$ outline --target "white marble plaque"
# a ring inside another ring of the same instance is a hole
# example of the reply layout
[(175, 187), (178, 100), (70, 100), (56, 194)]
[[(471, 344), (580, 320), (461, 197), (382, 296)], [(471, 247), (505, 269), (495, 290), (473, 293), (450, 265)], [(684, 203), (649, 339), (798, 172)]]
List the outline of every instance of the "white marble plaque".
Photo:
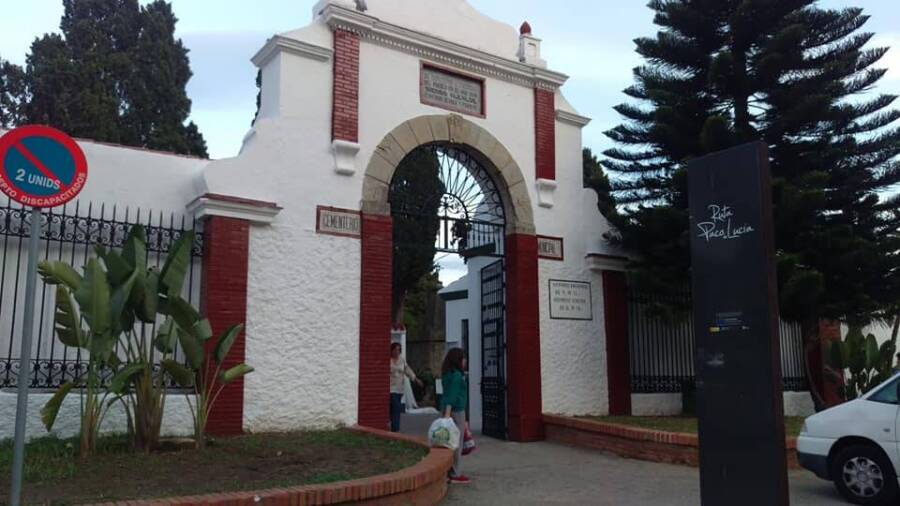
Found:
[(429, 66), (423, 64), (421, 80), (421, 98), (423, 103), (440, 107), (454, 111), (479, 116), (484, 116), (484, 92), (483, 81), (477, 79)]
[(592, 320), (592, 296), (590, 283), (573, 281), (550, 280), (550, 314), (552, 319), (579, 320)]

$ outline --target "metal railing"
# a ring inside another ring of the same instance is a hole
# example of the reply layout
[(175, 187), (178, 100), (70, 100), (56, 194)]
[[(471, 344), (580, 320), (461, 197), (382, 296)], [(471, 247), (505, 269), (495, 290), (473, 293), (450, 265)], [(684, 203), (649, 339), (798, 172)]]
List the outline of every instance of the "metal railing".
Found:
[[(64, 346), (54, 334), (55, 320), (55, 290), (42, 282), (38, 283), (34, 327), (35, 331), (31, 363), (24, 367), (19, 359), (21, 330), (24, 318), (23, 303), (26, 271), (27, 239), (32, 225), (29, 211), (7, 200), (0, 208), (0, 388), (11, 388), (16, 386), (24, 370), (31, 389), (53, 389), (80, 376), (87, 369), (86, 351)], [(116, 249), (122, 247), (132, 226), (139, 224), (145, 226), (147, 234), (148, 266), (161, 267), (171, 245), (187, 231), (194, 230), (196, 234), (183, 296), (195, 305), (199, 303), (203, 237), (198, 224), (193, 218), (173, 213), (121, 210), (115, 206), (97, 205), (80, 202), (42, 213), (40, 260), (69, 262), (77, 271), (93, 254), (94, 244)], [(136, 324), (135, 330), (148, 338), (155, 335), (157, 324)], [(103, 379), (108, 380), (115, 371), (106, 371)], [(176, 359), (183, 360), (181, 350), (176, 350)]]
[[(628, 295), (628, 326), (631, 386), (633, 393), (678, 393), (694, 382), (694, 355), (695, 339), (691, 315), (687, 314), (674, 318), (665, 318), (655, 315), (651, 308), (662, 305), (690, 308), (690, 297), (687, 291), (667, 300), (656, 294), (638, 293), (630, 291)], [(803, 345), (800, 325), (782, 321), (780, 325), (781, 361), (784, 391), (804, 391), (808, 389), (803, 359)]]

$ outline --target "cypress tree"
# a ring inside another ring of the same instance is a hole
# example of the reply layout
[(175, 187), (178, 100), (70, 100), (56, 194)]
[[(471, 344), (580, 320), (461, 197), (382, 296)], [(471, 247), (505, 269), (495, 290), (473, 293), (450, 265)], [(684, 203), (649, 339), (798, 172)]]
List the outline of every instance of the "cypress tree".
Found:
[[(206, 143), (194, 122), (186, 123), (192, 105), (186, 94), (186, 85), (191, 76), (187, 49), (174, 36), (177, 21), (168, 2), (157, 0), (143, 7), (135, 0), (63, 0), (64, 12), (60, 26), (62, 34), (47, 34), (34, 40), (24, 69), (10, 64), (0, 65), (0, 84), (4, 85), (0, 107), (0, 120), (9, 125), (30, 123), (52, 125), (73, 136), (198, 156), (207, 156)], [(6, 86), (10, 83), (22, 83), (17, 86)]]
[(896, 96), (868, 94), (885, 72), (876, 65), (888, 49), (867, 47), (873, 34), (861, 31), (868, 18), (860, 8), (833, 10), (818, 8), (816, 0), (654, 0), (649, 3), (659, 29), (656, 37), (636, 39), (636, 46), (646, 63), (635, 70), (635, 84), (624, 91), (633, 101), (615, 108), (626, 120), (606, 134), (620, 145), (605, 152), (604, 166), (616, 176), (612, 190), (620, 206), (620, 215), (612, 217), (618, 232), (609, 239), (638, 254), (636, 281), (655, 291), (674, 294), (688, 282), (690, 262), (685, 163), (695, 157), (753, 140), (762, 140), (770, 146), (781, 313), (785, 318), (803, 323), (808, 352), (818, 353), (817, 320), (824, 318), (864, 324), (898, 302), (895, 278), (897, 264), (896, 201), (882, 199), (886, 191), (900, 181), (900, 130), (895, 122), (900, 113), (890, 108)]
[(393, 221), (393, 267), (392, 304), (395, 325), (402, 323), (405, 301), (408, 294), (413, 291), (423, 277), (435, 271), (436, 238), (441, 224), (438, 215), (445, 187), (440, 178), (440, 161), (436, 153), (428, 148), (419, 148), (407, 155), (395, 172), (391, 183), (390, 198)]

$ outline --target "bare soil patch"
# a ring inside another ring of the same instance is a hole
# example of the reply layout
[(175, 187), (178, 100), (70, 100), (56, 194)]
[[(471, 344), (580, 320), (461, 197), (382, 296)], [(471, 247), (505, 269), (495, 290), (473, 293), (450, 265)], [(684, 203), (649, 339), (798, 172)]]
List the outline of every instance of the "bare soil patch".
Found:
[[(25, 504), (52, 505), (82, 504), (132, 499), (146, 499), (329, 483), (391, 473), (416, 464), (426, 455), (426, 449), (411, 443), (387, 440), (346, 430), (333, 431), (251, 435), (218, 440), (205, 449), (184, 449), (174, 445), (149, 455), (130, 451), (126, 439), (119, 437), (105, 438), (98, 456), (80, 460), (75, 454), (77, 440), (42, 439), (30, 443), (26, 455)], [(9, 441), (0, 443), (0, 504), (5, 504), (9, 494), (12, 445)]]

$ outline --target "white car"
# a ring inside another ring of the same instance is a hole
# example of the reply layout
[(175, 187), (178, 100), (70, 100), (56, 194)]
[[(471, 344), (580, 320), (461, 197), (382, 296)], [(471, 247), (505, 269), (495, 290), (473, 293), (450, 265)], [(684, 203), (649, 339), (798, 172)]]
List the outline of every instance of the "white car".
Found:
[(900, 373), (862, 397), (811, 416), (806, 419), (798, 440), (797, 450), (800, 464), (821, 478), (833, 481), (839, 492), (849, 501), (855, 504), (866, 505), (897, 504), (898, 494), (898, 479), (896, 470), (900, 468), (900, 442), (897, 435), (900, 428), (898, 393), (900, 386)]

